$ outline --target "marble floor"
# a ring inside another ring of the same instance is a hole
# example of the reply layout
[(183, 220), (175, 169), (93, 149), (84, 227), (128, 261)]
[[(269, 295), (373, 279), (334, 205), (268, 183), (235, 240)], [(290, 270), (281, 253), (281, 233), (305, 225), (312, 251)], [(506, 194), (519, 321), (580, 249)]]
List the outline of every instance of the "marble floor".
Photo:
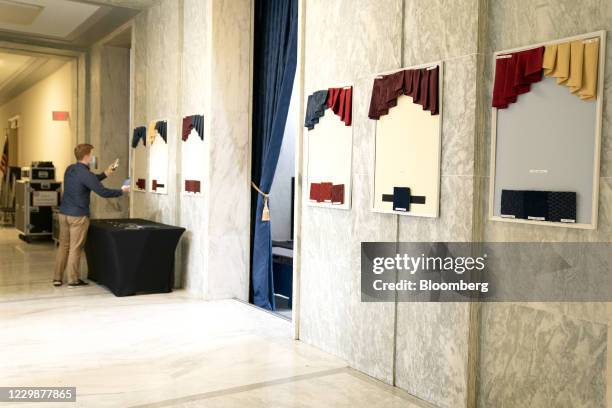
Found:
[[(207, 302), (190, 298), (182, 291), (160, 295), (147, 295), (117, 298), (95, 283), (83, 289), (53, 288), (50, 284), (54, 247), (49, 243), (26, 244), (18, 240), (15, 230), (0, 228), (0, 386), (77, 386), (77, 403), (18, 403), (19, 407), (224, 407), (401, 407), (412, 408), (425, 406), (400, 390), (383, 384), (347, 367), (344, 361), (291, 338), (291, 324), (287, 320), (235, 300)], [(0, 407), (16, 405), (0, 403)]]

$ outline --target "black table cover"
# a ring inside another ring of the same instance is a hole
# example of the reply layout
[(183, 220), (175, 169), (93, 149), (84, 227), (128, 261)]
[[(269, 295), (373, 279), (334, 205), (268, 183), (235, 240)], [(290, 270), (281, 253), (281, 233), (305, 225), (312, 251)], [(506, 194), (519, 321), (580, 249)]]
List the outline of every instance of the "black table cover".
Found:
[(107, 287), (117, 296), (125, 296), (140, 293), (164, 293), (172, 291), (174, 280), (174, 265), (175, 251), (178, 241), (185, 229), (180, 227), (166, 225), (142, 219), (100, 219), (91, 221), (85, 248), (89, 272), (88, 278)]

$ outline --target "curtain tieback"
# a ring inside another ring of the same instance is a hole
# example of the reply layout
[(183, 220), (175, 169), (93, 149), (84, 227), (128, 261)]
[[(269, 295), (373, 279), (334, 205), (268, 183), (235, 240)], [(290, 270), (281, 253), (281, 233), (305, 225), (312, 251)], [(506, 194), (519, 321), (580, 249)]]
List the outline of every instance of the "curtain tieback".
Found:
[(263, 196), (264, 200), (264, 203), (262, 213), (262, 221), (270, 221), (270, 213), (269, 209), (268, 204), (269, 193), (265, 193), (253, 182), (252, 181), (252, 186), (259, 194)]

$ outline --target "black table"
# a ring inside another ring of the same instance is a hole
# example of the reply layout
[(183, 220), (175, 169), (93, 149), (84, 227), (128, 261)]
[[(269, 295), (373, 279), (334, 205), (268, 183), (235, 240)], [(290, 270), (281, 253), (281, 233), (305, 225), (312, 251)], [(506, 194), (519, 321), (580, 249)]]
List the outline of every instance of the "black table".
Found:
[(85, 247), (90, 279), (109, 288), (117, 296), (125, 296), (140, 293), (162, 293), (171, 292), (174, 284), (174, 266), (175, 250), (184, 228), (166, 225), (142, 219), (98, 219), (91, 221)]

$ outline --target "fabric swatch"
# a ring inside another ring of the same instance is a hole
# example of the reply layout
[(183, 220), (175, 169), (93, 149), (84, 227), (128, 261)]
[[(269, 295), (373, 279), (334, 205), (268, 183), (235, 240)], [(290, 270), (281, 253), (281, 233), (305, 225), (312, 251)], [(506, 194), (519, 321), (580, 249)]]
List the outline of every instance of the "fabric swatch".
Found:
[(531, 84), (541, 81), (542, 77), (542, 70), (545, 50), (544, 46), (536, 48), (499, 56), (497, 57), (492, 101), (492, 106), (499, 109), (507, 108), (510, 104), (516, 102), (518, 95), (530, 92)]
[(204, 116), (202, 115), (193, 115), (192, 118), (193, 127), (196, 131), (202, 141), (204, 140)]
[(182, 125), (182, 130), (181, 139), (186, 142), (194, 126), (193, 123), (193, 116), (187, 116), (183, 118)]
[(394, 187), (393, 192), (393, 211), (399, 211), (406, 212), (410, 211), (410, 188), (406, 187)]
[(185, 191), (188, 192), (199, 193), (200, 191), (200, 181), (198, 180), (185, 180)]
[(579, 40), (546, 46), (543, 61), (544, 75), (557, 78), (557, 83), (568, 87), (570, 92), (578, 95), (581, 99), (586, 100), (596, 98), (597, 94), (597, 86), (599, 67), (599, 40), (596, 38), (586, 40)]
[(164, 140), (165, 143), (167, 143), (167, 122), (165, 121), (157, 121), (155, 125), (155, 130), (159, 133), (160, 137)]
[(439, 65), (434, 68), (408, 69), (396, 72), (392, 74), (383, 76), (375, 79), (373, 84), (370, 104), (368, 118), (377, 120), (388, 113), (391, 108), (397, 105), (397, 98), (401, 95), (411, 96), (414, 103), (422, 105), (424, 110), (429, 110), (433, 116), (439, 114)]
[(158, 188), (164, 188), (165, 186), (165, 185), (160, 183), (156, 180), (154, 179), (152, 182), (152, 189), (153, 191), (157, 191)]
[(345, 188), (344, 184), (339, 184), (337, 185), (333, 185), (332, 188), (332, 204), (339, 205), (345, 204), (344, 203)]
[(546, 220), (548, 217), (548, 193), (545, 191), (524, 191), (524, 207), (525, 215), (527, 219)]
[(157, 121), (150, 121), (148, 126), (147, 133), (149, 140), (149, 144), (151, 145), (154, 143), (157, 133), (155, 129)]
[(309, 95), (306, 109), (305, 120), (304, 126), (310, 130), (314, 129), (314, 126), (319, 123), (319, 119), (324, 116), (327, 105), (328, 91), (326, 90), (315, 91), (310, 97)]
[(327, 107), (331, 109), (335, 114), (339, 116), (346, 126), (351, 126), (352, 117), (352, 87), (345, 88), (328, 88)]
[(548, 220), (556, 222), (571, 222), (576, 220), (576, 212), (577, 194), (574, 192), (548, 192), (547, 198), (548, 210)]
[(522, 219), (526, 218), (525, 213), (524, 195), (524, 191), (508, 190), (502, 190), (501, 201), (501, 217), (514, 216), (514, 218), (518, 218)]
[(584, 46), (584, 60), (582, 72), (583, 75), (581, 87), (577, 92), (581, 99), (586, 100), (597, 98), (597, 86), (599, 67), (599, 41), (595, 40), (590, 40)]
[(320, 183), (311, 183), (310, 186), (310, 192), (309, 197), (310, 201), (316, 202), (320, 202), (322, 201), (321, 196), (321, 187)]
[(332, 190), (333, 184), (330, 182), (324, 182), (320, 183), (320, 198), (321, 202), (332, 202)]
[(136, 148), (141, 139), (144, 146), (146, 146), (146, 137), (147, 131), (146, 127), (142, 126), (134, 128), (133, 133), (132, 143), (131, 144), (132, 148)]

